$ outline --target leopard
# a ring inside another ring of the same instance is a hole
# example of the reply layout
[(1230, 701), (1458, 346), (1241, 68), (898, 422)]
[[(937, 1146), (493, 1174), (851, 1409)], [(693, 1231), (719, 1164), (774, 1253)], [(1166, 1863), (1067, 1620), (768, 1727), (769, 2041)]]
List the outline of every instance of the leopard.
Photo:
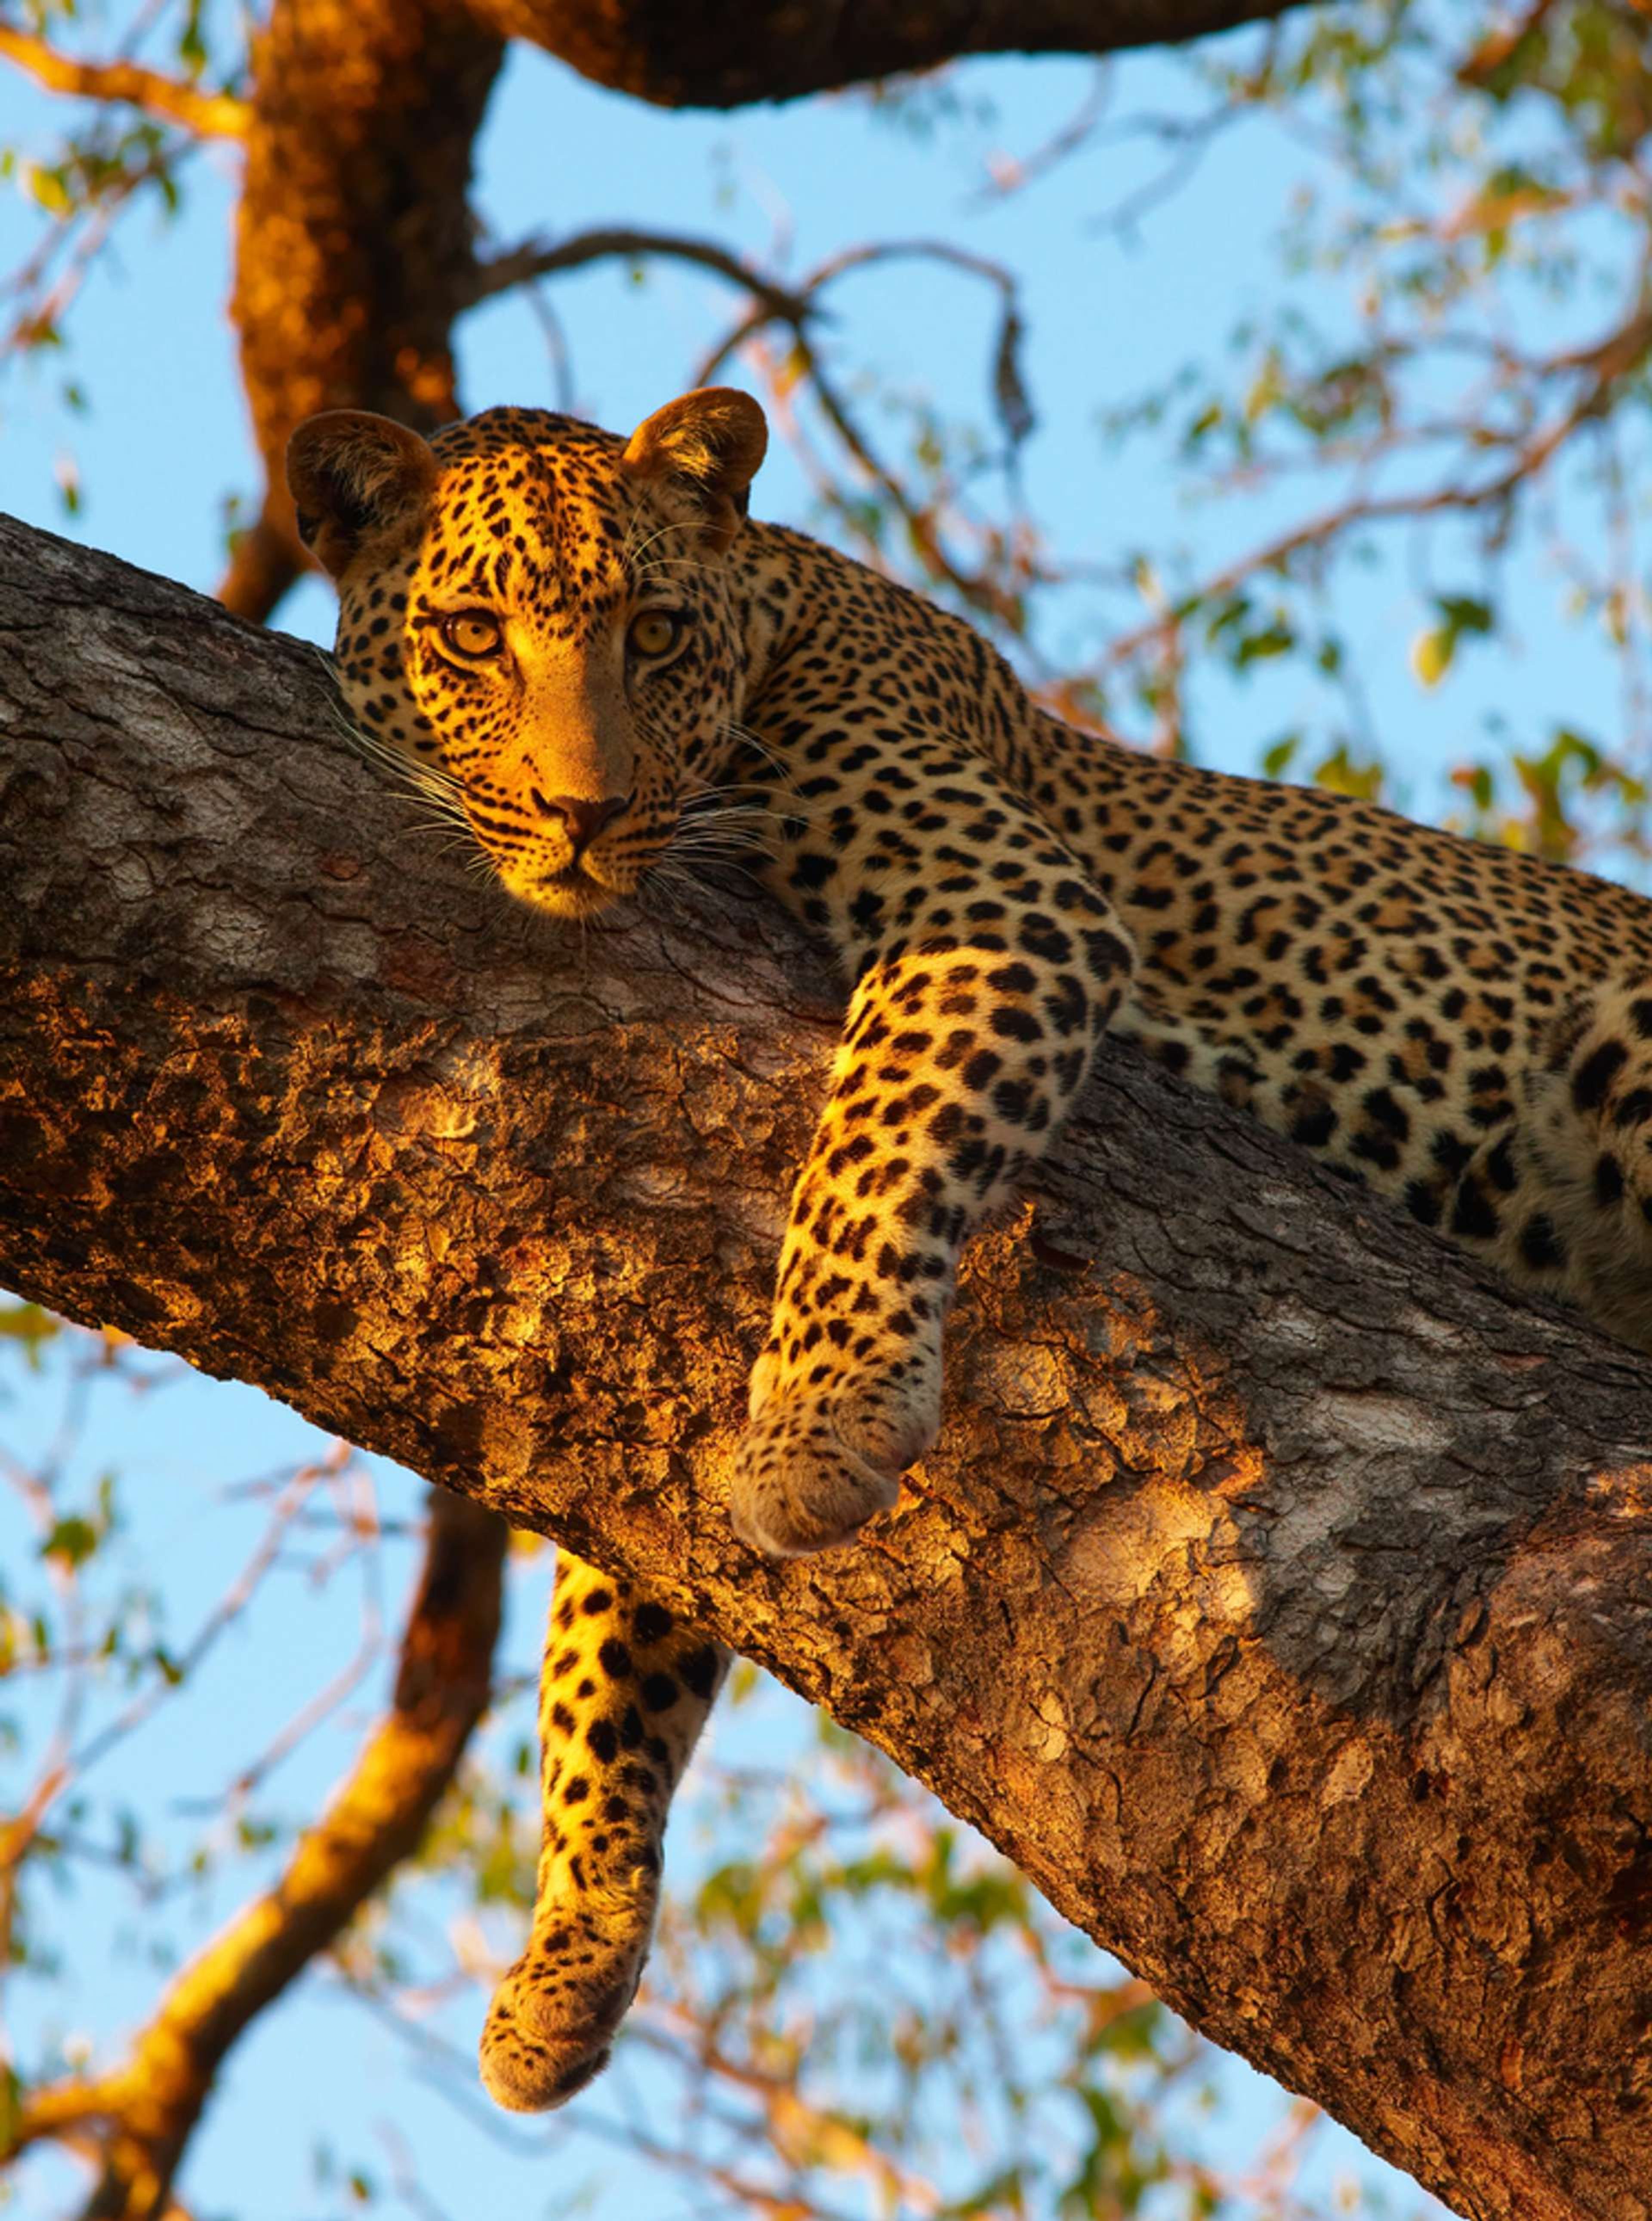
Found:
[[(843, 1032), (785, 1226), (770, 1328), (750, 1377), (748, 1426), (729, 1476), (733, 1528), (755, 1550), (785, 1559), (844, 1546), (889, 1506), (938, 1430), (943, 1330), (965, 1243), (1052, 1148), (1106, 1035), (1273, 1129), (1523, 1287), (1570, 1303), (1623, 1342), (1652, 1350), (1652, 904), (1607, 879), (1316, 787), (1226, 774), (1051, 715), (976, 629), (906, 585), (749, 508), (768, 434), (759, 402), (731, 387), (683, 394), (623, 437), (560, 411), (499, 406), (424, 435), (366, 411), (326, 410), (297, 429), (287, 462), (301, 535), (339, 590), (335, 672), (355, 731), (457, 813), (502, 888), (543, 914), (575, 922), (633, 898), (672, 858), (698, 869), (700, 814), (718, 797), (749, 835), (742, 867), (833, 951), (848, 992)], [(601, 2070), (639, 1985), (660, 1907), (661, 1848), (670, 1804), (730, 1661), (724, 1648), (640, 1586), (563, 1553), (553, 1591), (541, 1692), (542, 1842), (527, 1943), (494, 1995), (480, 2043), (485, 2086), (508, 2109), (560, 2105)]]

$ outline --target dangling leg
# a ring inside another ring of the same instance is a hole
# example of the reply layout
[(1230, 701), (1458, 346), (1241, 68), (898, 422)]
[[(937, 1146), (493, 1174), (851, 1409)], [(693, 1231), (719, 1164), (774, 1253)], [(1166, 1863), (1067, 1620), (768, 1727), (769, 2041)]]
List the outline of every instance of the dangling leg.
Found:
[(514, 2112), (542, 2110), (562, 2104), (600, 2072), (641, 1976), (656, 1919), (663, 1836), (671, 1800), (727, 1668), (729, 1656), (635, 1587), (560, 1554), (541, 1676), (540, 1711), (543, 1835), (529, 1943), (495, 1993), (481, 2041), (481, 2079), (496, 2102)]

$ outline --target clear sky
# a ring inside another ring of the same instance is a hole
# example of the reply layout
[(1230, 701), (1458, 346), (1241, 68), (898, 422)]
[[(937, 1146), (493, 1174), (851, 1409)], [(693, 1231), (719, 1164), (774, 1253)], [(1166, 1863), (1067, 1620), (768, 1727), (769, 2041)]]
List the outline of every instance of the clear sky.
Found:
[[(1025, 193), (983, 201), (987, 154), (1038, 147), (1085, 100), (1092, 73), (1080, 64), (986, 62), (950, 80), (961, 115), (930, 132), (886, 121), (860, 98), (730, 116), (661, 115), (591, 89), (544, 57), (517, 50), (497, 97), (482, 147), (477, 197), (498, 241), (614, 221), (710, 233), (798, 271), (850, 241), (949, 236), (1013, 264), (1025, 276), (1029, 376), (1041, 418), (1024, 460), (1031, 501), (1066, 556), (1111, 566), (1133, 547), (1190, 546), (1208, 564), (1255, 536), (1273, 512), (1191, 506), (1161, 444), (1114, 450), (1098, 434), (1099, 415), (1165, 383), (1187, 357), (1217, 353), (1231, 327), (1280, 284), (1271, 243), (1310, 156), (1266, 121), (1219, 137), (1196, 174), (1122, 240), (1097, 222), (1162, 166), (1163, 153), (1136, 138), (1107, 139)], [(37, 358), (0, 385), (0, 492), (22, 516), (208, 589), (222, 566), (224, 496), (257, 490), (226, 316), (234, 160), (210, 148), (193, 163), (183, 216), (129, 227), (74, 312), (71, 371), (90, 394), (85, 416), (60, 406), (61, 362)], [(427, 2189), (445, 2212), (563, 2213), (583, 2183), (599, 2221), (691, 2212), (680, 2189), (569, 2116), (500, 2135), (429, 2093), (409, 2054), (317, 1973), (236, 2052), (185, 2177), (192, 2210), (260, 2221), (347, 2210), (347, 2190), (316, 2187), (313, 2154), (416, 2143)], [(66, 1496), (119, 1466), (128, 1524), (109, 1579), (165, 1562), (168, 1639), (184, 1640), (253, 1548), (268, 1506), (235, 1486), (327, 1447), (254, 1391), (183, 1379), (148, 1398), (100, 1390)], [(350, 1659), (363, 1608), (353, 1564), (324, 1581), (296, 1556), (166, 1720), (111, 1756), (100, 1793), (153, 1799), (160, 1769), (169, 1854), (184, 1857), (235, 1768)], [(579, 409), (622, 429), (673, 394), (740, 302), (701, 273), (661, 265), (641, 281), (607, 266), (557, 286)], [(958, 275), (907, 264), (849, 281), (839, 296), (843, 349), (951, 418), (979, 417), (989, 378), (994, 302)], [(1417, 575), (1401, 566), (1374, 572), (1342, 612), (1366, 654), (1373, 720), (1416, 807), (1437, 807), (1443, 767), (1510, 680), (1509, 663), (1423, 694), (1405, 662), (1422, 605)], [(59, 1905), (61, 1976), (16, 1987), (14, 2032), (22, 2057), (68, 2032), (107, 2048), (155, 1993), (144, 1911), (123, 1888), (86, 1886)], [(554, 399), (544, 339), (523, 303), (501, 301), (464, 328), (461, 385), (468, 405)], [(1253, 771), (1266, 744), (1319, 702), (1293, 670), (1213, 692), (1200, 743), (1207, 760)], [(311, 1813), (350, 1754), (384, 1684), (381, 1661), (331, 1722), (272, 1778), (264, 1808), (291, 1820)], [(1584, 714), (1542, 580), (1524, 590), (1519, 706), (1528, 718)], [(52, 1368), (34, 1382), (6, 1368), (0, 1442), (25, 1461), (53, 1436), (66, 1386)], [(1249, 2151), (1278, 2099), (1236, 2064), (1218, 2076), (1228, 2103), (1188, 2129), (1211, 2152)], [(804, 1748), (797, 1708), (776, 1699), (723, 1725), (715, 1751), (724, 1763)], [(1327, 2215), (1339, 2177), (1386, 2187), (1393, 2213), (1436, 2210), (1337, 2133), (1327, 2137), (1313, 2178)], [(1117, 67), (1114, 110), (1186, 110), (1191, 96), (1180, 66), (1149, 54)], [(169, 1904), (172, 1948), (192, 1948), (240, 1899), (256, 1861)], [(529, 1679), (545, 1575), (543, 1555), (521, 1569), (509, 1637), (510, 1666)], [(809, 487), (783, 446), (759, 485), (763, 514), (809, 522)], [(0, 74), (0, 139), (41, 142), (47, 104), (18, 78)], [(281, 612), (288, 629), (330, 639), (331, 595), (312, 581)], [(64, 2176), (47, 2161), (23, 2177), (22, 2211), (41, 2220), (61, 2207)], [(0, 1496), (0, 1566), (23, 1567), (34, 1549), (18, 1500)], [(1069, 591), (1052, 636), (1079, 654), (1096, 639), (1097, 611)], [(0, 265), (21, 260), (33, 229), (16, 193), (0, 198)], [(610, 2123), (649, 2097), (645, 2068), (588, 2101)], [(386, 1551), (383, 1603), (392, 1628), (413, 1557), (407, 1542)], [(382, 1510), (394, 1519), (416, 1509), (411, 1479), (376, 1467)], [(474, 2042), (475, 1992), (432, 2020), (458, 2044)], [(69, 459), (85, 491), (79, 516), (66, 520), (57, 482)], [(508, 1742), (529, 1731), (525, 1694), (493, 1732)], [(678, 1858), (704, 1857), (691, 1828), (679, 1830)]]

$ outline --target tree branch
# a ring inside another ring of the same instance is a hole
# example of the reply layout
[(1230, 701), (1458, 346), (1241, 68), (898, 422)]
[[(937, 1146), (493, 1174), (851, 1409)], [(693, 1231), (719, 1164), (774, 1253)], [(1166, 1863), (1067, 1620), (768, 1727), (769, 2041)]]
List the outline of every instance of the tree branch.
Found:
[(941, 1448), (860, 1548), (792, 1568), (756, 1563), (729, 1534), (722, 1486), (785, 1205), (835, 1029), (817, 954), (754, 896), (694, 892), (668, 927), (644, 909), (572, 940), (410, 841), (404, 809), (338, 740), (314, 653), (248, 632), (180, 590), (7, 523), (0, 534), (0, 1273), (24, 1292), (265, 1386), (316, 1418), (654, 1588), (890, 1751), (1195, 2024), (1305, 2093), (1476, 2221), (1644, 2221), (1652, 2212), (1652, 1470), (1647, 1367), (1562, 1316), (1525, 1304), (1344, 1182), (1117, 1048), (1106, 1056), (1038, 1204), (974, 1247), (949, 1338), (949, 1396)]
[[(851, 84), (968, 53), (998, 51), (1090, 52), (1198, 38), (1242, 22), (1277, 17), (1288, 0), (906, 0), (872, 9), (798, 8), (788, 0), (681, 8), (675, 0), (626, 0), (597, 9), (565, 0), (361, 0), (341, 10), (330, 0), (276, 0), (256, 44), (234, 303), (247, 392), (267, 479), (255, 526), (239, 542), (220, 596), (237, 614), (264, 619), (305, 566), (279, 470), (286, 440), (306, 413), (331, 405), (376, 409), (427, 430), (456, 413), (451, 326), (467, 306), (530, 272), (473, 263), (466, 202), (472, 147), (507, 38), (528, 38), (596, 79), (658, 102), (730, 106)], [(744, 266), (707, 243), (677, 241), (673, 250), (749, 284)]]
[(200, 137), (241, 141), (246, 136), (248, 116), (247, 103), (230, 93), (209, 90), (131, 61), (90, 62), (66, 56), (39, 35), (0, 24), (0, 58), (9, 60), (48, 91), (104, 103), (132, 105), (153, 116), (177, 123)]
[(337, 1936), (366, 1899), (414, 1850), (487, 1704), (492, 1656), (499, 1626), (505, 1525), (468, 1498), (438, 1492), (433, 1497), (425, 1561), (404, 1630), (392, 1706), (321, 1821), (303, 1836), (278, 1884), (238, 1915), (174, 1980), (121, 2067), (90, 2083), (53, 2085), (25, 2099), (14, 2149), (48, 2137), (70, 2138), (97, 2152), (99, 2174), (84, 2221), (152, 2221), (167, 2211), (172, 2181), (224, 2056), (247, 2026)]
[[(704, 268), (748, 291), (754, 305), (702, 362), (692, 382), (711, 383), (731, 356), (771, 322), (783, 322), (792, 335), (792, 357), (850, 460), (901, 518), (916, 550), (933, 576), (945, 582), (967, 604), (996, 623), (1013, 620), (1010, 597), (986, 572), (973, 572), (945, 547), (933, 514), (918, 502), (878, 455), (813, 344), (810, 327), (825, 314), (818, 297), (830, 284), (855, 272), (898, 260), (923, 260), (948, 266), (991, 285), (1000, 297), (1000, 325), (994, 360), (995, 400), (1010, 437), (1019, 440), (1031, 426), (1031, 412), (1022, 388), (1017, 357), (1022, 329), (1017, 281), (1004, 266), (941, 240), (892, 240), (849, 248), (824, 260), (792, 288), (712, 241), (630, 228), (601, 228), (552, 245), (531, 241), (478, 266), (467, 291), (472, 303), (608, 258), (666, 258)], [(241, 604), (221, 592), (229, 607)]]
[(253, 96), (232, 310), (241, 338), (242, 374), (267, 481), (253, 529), (239, 542), (220, 596), (241, 615), (263, 619), (306, 566), (280, 467), (288, 436), (306, 414), (334, 405), (374, 409), (427, 431), (458, 414), (450, 332), (474, 270), (467, 197), (473, 141), (504, 50), (501, 40), (444, 0), (277, 0), (253, 51)]
[(1277, 19), (1295, 0), (883, 0), (873, 8), (833, 0), (800, 10), (789, 0), (747, 0), (747, 4), (682, 8), (677, 0), (615, 0), (598, 9), (574, 0), (470, 0), (477, 16), (504, 35), (539, 44), (597, 83), (661, 105), (730, 108), (751, 102), (785, 100), (936, 67), (958, 58), (985, 53), (1104, 53), (1149, 45), (1187, 43), (1247, 22)]
[[(1652, 350), (1652, 311), (1644, 297), (1652, 283), (1649, 260), (1635, 308), (1605, 339), (1536, 361), (1499, 353), (1495, 359), (1505, 373), (1516, 366), (1542, 391), (1564, 378), (1584, 379), (1580, 386), (1543, 427), (1514, 447), (1513, 455), (1494, 475), (1476, 480), (1455, 479), (1425, 492), (1355, 496), (1261, 545), (1176, 597), (1163, 613), (1111, 640), (1105, 660), (1117, 666), (1175, 633), (1193, 605), (1218, 604), (1259, 573), (1285, 569), (1298, 556), (1349, 537), (1361, 527), (1428, 519), (1446, 514), (1492, 516), (1494, 534), (1505, 530), (1509, 507), (1522, 487), (1540, 479), (1579, 433), (1607, 416), (1619, 385), (1642, 371)], [(1413, 432), (1412, 439), (1445, 437), (1482, 446), (1487, 444), (1483, 407), (1468, 409), (1463, 421)], [(1392, 443), (1386, 436), (1357, 460), (1375, 463)], [(1245, 475), (1253, 478), (1264, 474), (1253, 464)]]
[(468, 288), (469, 302), (475, 303), (528, 283), (609, 259), (644, 260), (656, 257), (683, 261), (709, 271), (749, 291), (767, 316), (799, 325), (817, 311), (806, 291), (793, 291), (718, 243), (692, 236), (624, 227), (606, 227), (584, 232), (554, 245), (532, 240), (477, 266)]

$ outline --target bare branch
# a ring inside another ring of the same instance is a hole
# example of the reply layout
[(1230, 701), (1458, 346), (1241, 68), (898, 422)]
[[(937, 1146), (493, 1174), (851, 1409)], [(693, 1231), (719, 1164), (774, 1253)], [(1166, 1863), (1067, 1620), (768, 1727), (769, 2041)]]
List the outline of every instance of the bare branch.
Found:
[(999, 623), (1009, 615), (1004, 595), (987, 574), (970, 571), (942, 544), (934, 516), (917, 502), (878, 454), (812, 341), (812, 327), (825, 315), (818, 297), (829, 285), (854, 272), (898, 260), (925, 260), (959, 270), (993, 285), (1004, 304), (993, 377), (996, 398), (1012, 439), (1029, 429), (1030, 411), (1021, 387), (1016, 354), (1021, 334), (1017, 279), (1003, 264), (939, 240), (876, 241), (829, 257), (793, 287), (711, 240), (616, 226), (590, 230), (554, 244), (531, 241), (479, 264), (466, 288), (466, 305), (604, 260), (667, 259), (701, 267), (747, 291), (754, 306), (708, 355), (695, 375), (698, 384), (714, 379), (731, 354), (773, 322), (783, 323), (793, 336), (796, 362), (848, 454), (901, 517), (921, 560), (967, 603)]
[[(760, 302), (716, 344), (697, 367), (695, 383), (712, 381), (737, 351), (749, 346), (771, 322), (785, 321), (794, 335), (785, 385), (801, 376), (854, 466), (879, 490), (904, 525), (911, 545), (930, 575), (994, 624), (1017, 624), (1013, 602), (987, 570), (972, 570), (942, 541), (933, 508), (919, 502), (878, 453), (836, 380), (827, 370), (810, 330), (785, 306), (773, 308)], [(990, 284), (1000, 296), (1000, 321), (992, 360), (992, 399), (1012, 447), (1030, 430), (1033, 413), (1020, 378), (1019, 349), (1023, 335), (1017, 279), (1007, 266), (944, 241), (914, 239), (873, 242), (844, 250), (823, 260), (800, 282), (792, 297), (812, 316), (817, 312), (818, 295), (842, 278), (890, 261), (922, 259), (956, 269)], [(864, 541), (865, 535), (854, 517), (848, 516), (829, 475), (817, 469), (816, 482), (822, 495)], [(770, 374), (785, 419), (792, 422), (778, 379)]]
[(26, 2098), (13, 2149), (52, 2137), (84, 2149), (92, 2128), (100, 2171), (84, 2221), (154, 2221), (167, 2211), (171, 2182), (224, 2056), (248, 2025), (331, 1942), (416, 1844), (488, 1701), (507, 1530), (498, 1519), (465, 1498), (433, 1493), (425, 1561), (404, 1630), (392, 1705), (322, 1818), (303, 1835), (279, 1882), (237, 1917), (176, 1979), (120, 2067), (91, 2081), (49, 2086)]
[(1072, 116), (1039, 147), (1023, 157), (1003, 154), (988, 159), (988, 181), (973, 197), (978, 203), (1003, 200), (1020, 192), (1062, 164), (1092, 139), (1104, 120), (1113, 88), (1112, 72), (1104, 62), (1095, 69), (1084, 97)]
[(767, 318), (777, 318), (799, 327), (817, 311), (806, 289), (794, 291), (716, 242), (691, 236), (618, 227), (588, 230), (554, 245), (531, 241), (479, 265), (465, 290), (463, 305), (469, 306), (522, 285), (609, 259), (639, 260), (660, 258), (679, 260), (710, 271), (750, 292)]
[(50, 91), (105, 103), (126, 104), (181, 126), (198, 137), (240, 141), (246, 137), (250, 113), (247, 103), (229, 92), (206, 89), (127, 59), (95, 63), (66, 56), (38, 35), (0, 24), (0, 54)]

